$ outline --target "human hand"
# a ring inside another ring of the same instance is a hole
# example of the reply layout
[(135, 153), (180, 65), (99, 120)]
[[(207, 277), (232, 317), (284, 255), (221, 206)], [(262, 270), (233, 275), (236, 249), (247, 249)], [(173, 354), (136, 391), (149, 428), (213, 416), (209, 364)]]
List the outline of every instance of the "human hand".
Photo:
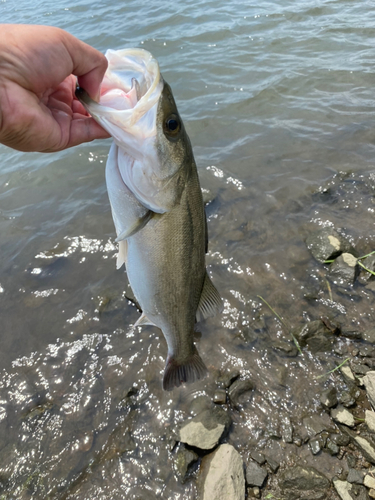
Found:
[(0, 24), (0, 143), (21, 151), (54, 152), (96, 139), (109, 137), (108, 133), (92, 118), (88, 114), (75, 96), (76, 80), (77, 75), (80, 87), (84, 88), (93, 99), (99, 100), (100, 85), (107, 67), (107, 60), (103, 54), (59, 28), (31, 25), (14, 25)]

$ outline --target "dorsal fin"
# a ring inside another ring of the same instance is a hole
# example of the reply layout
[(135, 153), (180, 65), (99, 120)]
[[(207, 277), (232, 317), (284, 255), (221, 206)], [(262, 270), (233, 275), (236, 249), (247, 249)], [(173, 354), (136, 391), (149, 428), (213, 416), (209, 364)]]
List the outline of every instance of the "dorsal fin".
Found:
[(202, 291), (196, 315), (196, 318), (198, 322), (222, 312), (223, 308), (223, 303), (221, 298), (217, 290), (210, 279), (206, 272)]

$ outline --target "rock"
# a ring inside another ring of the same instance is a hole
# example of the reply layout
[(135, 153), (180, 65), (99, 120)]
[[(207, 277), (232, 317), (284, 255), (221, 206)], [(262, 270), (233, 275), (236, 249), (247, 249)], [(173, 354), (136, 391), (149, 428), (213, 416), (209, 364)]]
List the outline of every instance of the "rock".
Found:
[(190, 415), (195, 416), (201, 413), (205, 410), (206, 410), (210, 409), (214, 407), (212, 400), (207, 396), (202, 395), (193, 399), (191, 403), (190, 402), (189, 411)]
[(262, 486), (268, 475), (267, 471), (258, 465), (256, 462), (251, 461), (247, 464), (246, 471), (246, 481), (249, 486), (255, 486), (262, 487)]
[(338, 402), (337, 397), (337, 392), (335, 387), (332, 387), (322, 392), (321, 397), (320, 395), (320, 400), (322, 404), (325, 408), (331, 408), (337, 405)]
[(218, 406), (215, 406), (211, 409), (206, 410), (187, 421), (183, 423), (178, 432), (178, 440), (184, 443), (198, 448), (207, 450), (211, 449), (218, 444), (219, 440), (229, 428), (231, 424), (231, 419), (225, 410)]
[(325, 448), (330, 454), (330, 455), (334, 456), (338, 454), (340, 450), (339, 446), (335, 443), (333, 442), (329, 439), (328, 441), (327, 439), (327, 443), (325, 447)]
[(353, 385), (348, 391), (343, 391), (343, 392), (340, 397), (340, 402), (343, 406), (348, 407), (349, 407), (353, 406), (360, 395), (360, 391), (357, 387)]
[(330, 277), (335, 284), (342, 285), (351, 285), (353, 284), (358, 273), (358, 269), (357, 260), (352, 254), (348, 253), (343, 253), (331, 265), (328, 273)]
[(315, 414), (310, 416), (303, 419), (303, 424), (306, 430), (308, 435), (310, 438), (314, 437), (322, 432), (326, 430), (331, 431), (335, 430), (334, 426), (329, 416), (325, 413), (322, 415)]
[(276, 473), (280, 466), (280, 462), (279, 462), (275, 459), (270, 457), (266, 457), (267, 464), (268, 464), (271, 469), (272, 472), (275, 473)]
[(351, 369), (348, 365), (343, 365), (340, 369), (341, 372), (345, 379), (350, 382), (354, 382), (355, 380), (355, 378)]
[(371, 498), (375, 498), (375, 489), (371, 489), (369, 492), (369, 497)]
[(307, 247), (315, 259), (322, 263), (326, 261), (337, 257), (343, 252), (348, 252), (351, 248), (351, 244), (340, 235), (332, 228), (326, 227), (313, 232), (307, 237), (306, 242)]
[(303, 346), (308, 339), (314, 336), (320, 335), (324, 335), (330, 332), (330, 331), (323, 322), (321, 319), (312, 321), (306, 323), (300, 331), (295, 333), (296, 337)]
[(232, 383), (240, 377), (240, 372), (238, 369), (234, 369), (230, 371), (220, 375), (217, 380), (218, 385), (223, 388), (227, 389)]
[(355, 423), (353, 415), (344, 407), (344, 406), (340, 405), (336, 408), (331, 410), (331, 416), (335, 421), (345, 425), (349, 427), (354, 427)]
[(191, 464), (196, 461), (199, 457), (194, 451), (188, 450), (184, 447), (181, 447), (176, 454), (174, 458), (173, 466), (177, 477), (182, 484), (186, 481), (187, 477), (188, 470)]
[(236, 408), (240, 407), (240, 405), (250, 400), (252, 393), (254, 389), (254, 383), (250, 379), (240, 380), (240, 379), (233, 382), (229, 388), (228, 393), (229, 399), (232, 405)]
[(370, 410), (366, 410), (365, 413), (365, 421), (367, 426), (370, 431), (375, 432), (375, 412)]
[(366, 390), (367, 396), (373, 408), (375, 409), (375, 371), (368, 371), (364, 377), (363, 376), (363, 381)]
[(349, 482), (336, 479), (337, 480), (333, 480), (333, 484), (337, 492), (342, 500), (353, 500), (354, 498), (350, 493), (353, 487), (352, 486)]
[(259, 465), (263, 465), (266, 461), (266, 460), (265, 456), (261, 453), (255, 450), (254, 450), (250, 452), (250, 454), (251, 458), (256, 461)]
[(353, 371), (356, 375), (366, 375), (371, 369), (366, 365), (365, 365), (358, 363), (352, 363), (351, 367)]
[(206, 456), (202, 459), (198, 481), (199, 500), (244, 500), (245, 496), (245, 481), (243, 467), (243, 462), (241, 457), (234, 447), (228, 444), (223, 444), (217, 448), (214, 452)]
[(375, 342), (375, 329), (369, 329), (371, 330), (367, 330), (361, 333), (361, 338), (365, 341), (369, 343), (374, 344)]
[[(375, 255), (371, 255), (362, 260), (361, 258), (361, 263), (368, 269), (374, 272), (375, 270)], [(359, 280), (362, 284), (366, 284), (373, 276), (374, 275), (370, 273), (361, 267)]]
[(306, 342), (306, 346), (309, 351), (314, 354), (321, 352), (327, 352), (332, 350), (333, 338), (332, 336), (330, 337), (323, 335), (318, 335), (316, 336), (310, 337)]
[(361, 471), (357, 470), (353, 468), (349, 468), (348, 476), (347, 477), (347, 481), (350, 483), (363, 484), (364, 473)]
[[(330, 484), (329, 480), (322, 474), (314, 468), (312, 467), (295, 466), (287, 469), (280, 474), (278, 478), (278, 483), (281, 490), (290, 494), (290, 492), (304, 492), (304, 498), (306, 497), (306, 493), (309, 489), (315, 492), (323, 492), (329, 488)], [(293, 498), (302, 498), (300, 496)]]
[(353, 440), (360, 448), (364, 456), (370, 463), (375, 464), (375, 448), (373, 444), (367, 439), (362, 436), (355, 436)]
[(367, 488), (371, 489), (375, 489), (375, 478), (370, 474), (366, 474), (364, 478), (363, 483)]
[(217, 389), (214, 394), (213, 397), (213, 402), (217, 404), (225, 404), (226, 402), (226, 391), (223, 389)]
[(322, 440), (318, 437), (317, 438), (311, 439), (309, 442), (309, 447), (313, 455), (315, 455), (319, 453), (322, 449), (323, 448), (323, 444)]
[(350, 437), (348, 435), (344, 434), (330, 434), (329, 438), (331, 441), (339, 446), (346, 446), (348, 445), (350, 441)]
[(282, 439), (285, 443), (292, 443), (293, 441), (293, 430), (291, 422), (289, 417), (287, 416), (286, 416), (282, 418), (280, 426), (281, 433)]

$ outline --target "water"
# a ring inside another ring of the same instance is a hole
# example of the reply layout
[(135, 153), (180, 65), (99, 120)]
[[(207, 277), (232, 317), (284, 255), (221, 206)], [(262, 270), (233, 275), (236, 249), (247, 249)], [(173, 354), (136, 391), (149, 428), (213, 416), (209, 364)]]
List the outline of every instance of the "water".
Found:
[[(196, 492), (194, 480), (180, 485), (173, 473), (171, 439), (177, 424), (189, 416), (191, 403), (197, 396), (212, 396), (218, 372), (237, 368), (257, 384), (253, 398), (240, 412), (229, 409), (235, 422), (228, 439), (245, 457), (253, 447), (270, 451), (283, 462), (291, 452), (269, 436), (289, 416), (297, 428), (303, 416), (318, 410), (319, 392), (333, 381), (315, 378), (343, 360), (335, 351), (350, 352), (351, 343), (339, 338), (333, 353), (292, 357), (276, 347), (278, 341), (290, 342), (287, 331), (257, 296), (263, 296), (284, 319), (295, 327), (324, 315), (335, 319), (347, 328), (362, 330), (374, 325), (373, 293), (358, 285), (349, 296), (334, 288), (330, 298), (323, 267), (314, 261), (303, 243), (310, 231), (322, 225), (334, 225), (354, 243), (362, 255), (375, 249), (374, 206), (374, 169), (373, 31), (375, 12), (371, 2), (331, 1), (264, 1), (254, 5), (241, 2), (187, 2), (183, 3), (103, 1), (96, 5), (84, 0), (31, 2), (23, 0), (1, 0), (0, 22), (58, 25), (104, 52), (107, 48), (142, 47), (153, 53), (172, 89), (193, 145), (203, 188), (208, 192), (209, 270), (226, 303), (223, 315), (204, 322), (198, 347), (211, 375), (200, 383), (167, 394), (160, 389), (167, 347), (159, 330), (149, 327), (132, 331), (138, 313), (125, 297), (126, 276), (115, 268), (115, 237), (104, 180), (104, 168), (110, 141), (100, 141), (52, 155), (18, 153), (0, 146), (0, 312), (2, 347), (0, 353), (0, 485), (6, 498), (107, 499), (194, 499)], [(334, 467), (327, 456), (319, 464)]]

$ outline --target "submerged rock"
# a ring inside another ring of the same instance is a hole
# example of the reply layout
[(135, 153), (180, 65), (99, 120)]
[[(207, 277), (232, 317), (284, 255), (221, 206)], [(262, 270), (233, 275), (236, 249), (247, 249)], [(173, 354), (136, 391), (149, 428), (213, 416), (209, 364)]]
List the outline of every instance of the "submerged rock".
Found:
[(232, 405), (237, 408), (242, 404), (250, 400), (253, 391), (255, 387), (253, 382), (249, 379), (242, 380), (238, 379), (239, 380), (234, 381), (229, 388), (228, 393), (229, 399)]
[(350, 251), (352, 247), (350, 243), (332, 228), (326, 227), (313, 232), (307, 237), (306, 242), (307, 247), (315, 259), (322, 263), (328, 260), (338, 257), (341, 253)]
[(209, 450), (217, 445), (220, 439), (228, 430), (231, 424), (231, 419), (227, 412), (218, 406), (214, 406), (212, 409), (208, 409), (197, 415), (191, 419), (183, 423), (178, 432), (178, 440), (184, 443), (201, 449)]
[(177, 477), (180, 481), (182, 483), (186, 482), (189, 466), (199, 458), (197, 454), (191, 450), (187, 450), (183, 445), (177, 452), (174, 458), (173, 466)]
[(351, 285), (353, 284), (358, 273), (358, 267), (357, 260), (352, 254), (348, 253), (343, 253), (334, 261), (330, 267), (329, 275), (335, 284), (344, 285)]
[(214, 452), (206, 456), (202, 459), (198, 481), (199, 500), (244, 500), (245, 496), (245, 481), (242, 458), (232, 445), (224, 444), (217, 448)]

